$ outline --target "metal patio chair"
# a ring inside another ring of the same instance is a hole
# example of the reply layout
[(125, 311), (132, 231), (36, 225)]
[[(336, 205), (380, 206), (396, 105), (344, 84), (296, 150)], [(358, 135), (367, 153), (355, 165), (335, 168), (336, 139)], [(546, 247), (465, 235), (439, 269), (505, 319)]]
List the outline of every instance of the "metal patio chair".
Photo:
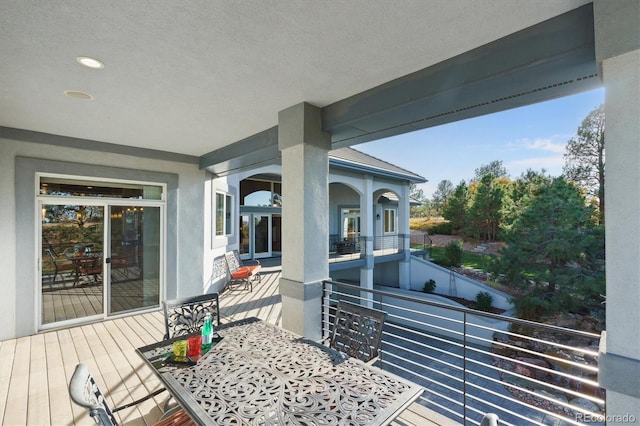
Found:
[(211, 313), (217, 327), (220, 323), (219, 296), (217, 292), (193, 297), (182, 298), (165, 301), (163, 302), (165, 321), (165, 332), (164, 340), (178, 336), (199, 332), (204, 322), (204, 319), (207, 312)]
[(378, 359), (383, 325), (385, 320), (386, 312), (370, 308), (365, 307), (340, 300), (337, 306), (329, 346), (352, 357), (359, 359), (369, 364), (373, 364)]
[(56, 257), (52, 249), (46, 249), (44, 250), (49, 259), (46, 262), (50, 263), (52, 267), (53, 271), (49, 272), (52, 277), (52, 283), (55, 283), (58, 276), (59, 276), (64, 284), (64, 278), (63, 273), (74, 274), (76, 273), (76, 267), (72, 262), (67, 259), (63, 257)]
[[(132, 407), (151, 398), (156, 396), (165, 390), (164, 388), (153, 392), (144, 397), (122, 406), (111, 409), (102, 394), (88, 368), (85, 364), (79, 363), (76, 367), (69, 384), (69, 393), (73, 402), (87, 409), (91, 417), (95, 420), (97, 424), (105, 426), (114, 426), (118, 424), (114, 413), (124, 409)], [(178, 408), (164, 413), (160, 419), (163, 424), (176, 424), (176, 422), (171, 422), (171, 419), (178, 420), (185, 420), (186, 413), (182, 409)], [(188, 423), (182, 424), (193, 424), (190, 418), (186, 416)]]
[(256, 260), (243, 262), (240, 258), (237, 250), (233, 250), (233, 251), (225, 253), (225, 258), (228, 266), (230, 278), (225, 288), (231, 289), (235, 286), (243, 286), (243, 288), (252, 291), (253, 283), (255, 281), (261, 282), (260, 272), (261, 266), (260, 262)]

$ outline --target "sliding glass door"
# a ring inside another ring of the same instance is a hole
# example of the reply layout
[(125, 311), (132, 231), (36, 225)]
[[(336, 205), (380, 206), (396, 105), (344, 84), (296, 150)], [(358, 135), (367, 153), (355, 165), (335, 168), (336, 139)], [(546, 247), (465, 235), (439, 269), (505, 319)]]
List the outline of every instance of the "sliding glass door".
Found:
[(270, 223), (271, 215), (265, 215), (253, 214), (254, 232), (254, 258), (262, 258), (271, 256), (271, 249), (270, 244), (271, 230)]
[(55, 204), (41, 204), (42, 215), (41, 238), (42, 253), (41, 258), (41, 321), (42, 325), (88, 317), (102, 316), (104, 310), (104, 287), (103, 260), (104, 238), (104, 217), (105, 207), (101, 205)]
[(239, 253), (243, 259), (256, 258), (262, 258), (281, 255), (282, 246), (282, 218), (281, 214), (244, 213), (240, 215), (239, 238)]
[(38, 199), (40, 210), (40, 253), (39, 266), (40, 288), (40, 328), (58, 327), (159, 306), (163, 275), (163, 203), (160, 199), (164, 187), (156, 186), (111, 183), (99, 187), (96, 182), (57, 178), (41, 179), (41, 191)]
[(158, 305), (161, 273), (160, 262), (160, 207), (129, 206), (111, 206), (110, 223), (110, 250), (109, 263), (110, 275), (109, 298), (109, 314), (121, 313)]

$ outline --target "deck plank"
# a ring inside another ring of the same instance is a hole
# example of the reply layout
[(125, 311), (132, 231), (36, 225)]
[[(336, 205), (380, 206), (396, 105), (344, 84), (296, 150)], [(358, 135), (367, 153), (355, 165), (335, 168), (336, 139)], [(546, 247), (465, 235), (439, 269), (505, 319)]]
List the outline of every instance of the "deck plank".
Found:
[(7, 402), (7, 398), (11, 381), (13, 368), (14, 358), (17, 339), (12, 339), (10, 340), (2, 341), (0, 348), (0, 424), (4, 424), (5, 411)]
[(15, 354), (13, 361), (12, 373), (7, 394), (7, 399), (3, 424), (12, 425), (20, 425), (27, 424), (29, 371), (30, 360), (29, 356), (31, 345), (31, 337), (24, 337), (16, 339)]
[(65, 371), (62, 353), (57, 332), (44, 333), (47, 368), (50, 413), (51, 419), (72, 419), (73, 415), (72, 404), (68, 395), (68, 388), (67, 384), (69, 377)]
[(30, 353), (30, 360), (28, 384), (27, 424), (50, 424), (49, 409), (49, 401), (48, 392), (49, 386), (47, 374), (46, 354), (45, 339), (43, 334), (36, 335), (31, 338)]

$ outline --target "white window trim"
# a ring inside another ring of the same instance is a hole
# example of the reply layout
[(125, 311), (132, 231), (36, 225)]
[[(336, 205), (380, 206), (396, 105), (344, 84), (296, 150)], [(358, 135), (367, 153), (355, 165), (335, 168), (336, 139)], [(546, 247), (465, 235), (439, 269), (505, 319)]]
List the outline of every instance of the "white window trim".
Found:
[[(233, 235), (234, 229), (234, 197), (232, 193), (221, 191), (215, 191), (214, 203), (213, 220), (214, 237), (219, 238), (227, 238)], [(218, 233), (218, 195), (222, 195), (224, 202), (222, 213), (221, 233)], [(229, 217), (229, 222), (227, 222), (227, 217)], [(229, 228), (229, 233), (225, 232)]]
[[(393, 235), (397, 234), (398, 218), (398, 213), (396, 208), (384, 208), (383, 213), (383, 220), (384, 218), (383, 227), (383, 231), (385, 235)], [(390, 223), (392, 227), (390, 231), (387, 231), (387, 211), (389, 211), (393, 212), (393, 223)]]

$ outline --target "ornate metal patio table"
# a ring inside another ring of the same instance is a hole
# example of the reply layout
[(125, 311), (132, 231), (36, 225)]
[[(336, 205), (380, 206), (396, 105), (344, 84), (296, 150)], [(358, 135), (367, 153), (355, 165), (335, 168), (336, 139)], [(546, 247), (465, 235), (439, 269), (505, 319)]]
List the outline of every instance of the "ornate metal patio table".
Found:
[(167, 388), (194, 420), (200, 424), (295, 425), (387, 425), (422, 393), (421, 387), (407, 380), (344, 355), (334, 350), (257, 319), (253, 318), (228, 324), (219, 328), (221, 340), (194, 365), (176, 366), (162, 361), (170, 351), (172, 339), (137, 349), (138, 353), (153, 368)]

